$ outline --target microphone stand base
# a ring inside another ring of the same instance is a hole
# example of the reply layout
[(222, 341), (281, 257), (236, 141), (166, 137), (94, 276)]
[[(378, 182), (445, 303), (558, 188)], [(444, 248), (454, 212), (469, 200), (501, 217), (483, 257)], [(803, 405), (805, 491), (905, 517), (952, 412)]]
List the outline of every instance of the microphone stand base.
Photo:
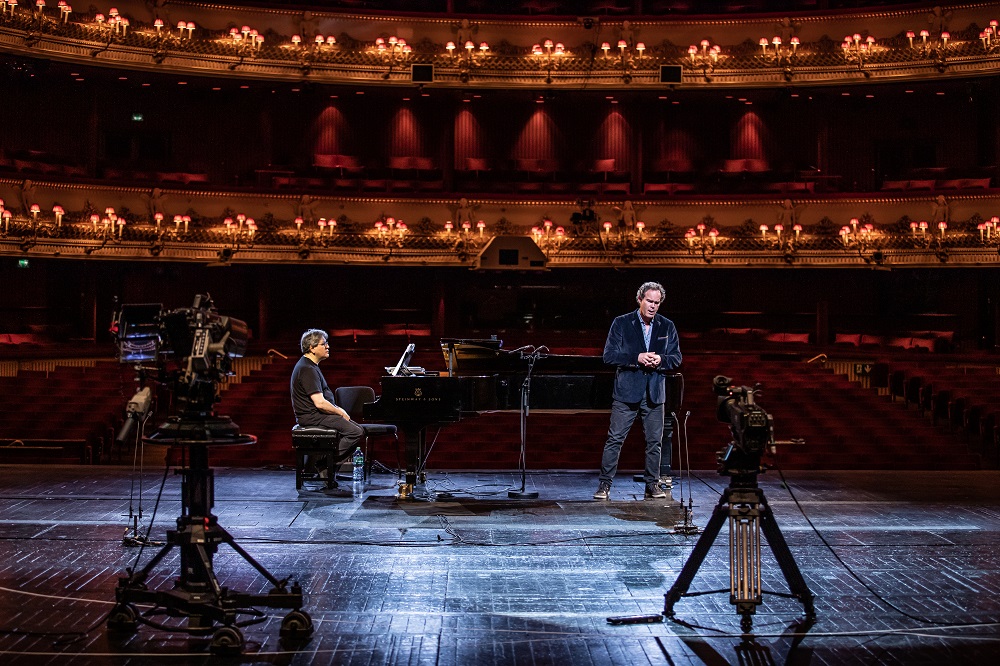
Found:
[(515, 490), (509, 490), (508, 493), (508, 497), (514, 499), (536, 499), (539, 497), (539, 493), (537, 491)]
[(672, 533), (690, 535), (700, 534), (703, 531), (698, 526), (689, 524), (681, 524), (679, 523), (672, 529)]

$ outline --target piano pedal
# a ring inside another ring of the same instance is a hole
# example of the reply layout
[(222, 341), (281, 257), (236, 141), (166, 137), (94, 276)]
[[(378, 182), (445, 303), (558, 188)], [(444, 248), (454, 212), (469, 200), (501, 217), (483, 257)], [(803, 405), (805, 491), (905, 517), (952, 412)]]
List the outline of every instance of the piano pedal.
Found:
[(398, 488), (397, 499), (412, 499), (413, 495), (413, 485), (405, 482), (400, 482)]

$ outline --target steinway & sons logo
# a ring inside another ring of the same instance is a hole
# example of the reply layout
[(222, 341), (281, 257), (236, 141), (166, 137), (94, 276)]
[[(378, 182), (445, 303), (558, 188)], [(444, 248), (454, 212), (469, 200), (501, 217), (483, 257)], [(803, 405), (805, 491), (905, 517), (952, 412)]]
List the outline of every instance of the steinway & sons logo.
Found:
[(423, 389), (419, 387), (415, 387), (413, 391), (413, 397), (405, 397), (401, 396), (397, 398), (397, 402), (442, 402), (442, 397), (424, 397), (423, 393)]

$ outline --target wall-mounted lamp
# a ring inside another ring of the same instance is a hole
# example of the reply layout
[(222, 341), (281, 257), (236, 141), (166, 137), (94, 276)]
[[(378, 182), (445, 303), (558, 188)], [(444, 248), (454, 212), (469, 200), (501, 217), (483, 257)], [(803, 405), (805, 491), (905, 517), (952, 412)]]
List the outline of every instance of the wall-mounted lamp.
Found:
[(786, 45), (782, 38), (776, 35), (769, 40), (765, 37), (760, 37), (761, 57), (769, 66), (783, 67), (786, 80), (791, 80), (794, 73), (793, 68), (797, 58), (800, 39), (796, 36), (791, 37)]
[(718, 44), (712, 45), (708, 39), (702, 39), (699, 46), (693, 45), (689, 46), (687, 63), (689, 67), (702, 70), (706, 82), (711, 80), (710, 75), (719, 61), (721, 54), (721, 48)]
[(851, 218), (849, 224), (842, 227), (839, 232), (842, 247), (846, 252), (855, 253), (866, 263), (873, 263), (881, 265), (884, 261), (884, 254), (882, 248), (885, 239), (883, 234), (870, 223), (863, 223), (857, 218)]
[(224, 230), (222, 231), (226, 245), (234, 253), (243, 248), (253, 248), (256, 237), (258, 228), (254, 219), (239, 212), (235, 217), (228, 217), (224, 218), (223, 223)]
[(687, 246), (687, 250), (689, 254), (700, 254), (706, 263), (711, 263), (712, 257), (716, 250), (720, 239), (718, 230), (714, 228), (709, 229), (705, 223), (699, 223), (696, 227), (688, 229), (684, 236)]
[(490, 51), (488, 43), (484, 40), (477, 45), (471, 40), (466, 40), (461, 46), (452, 41), (448, 41), (445, 47), (448, 57), (454, 65), (458, 67), (460, 80), (464, 83), (469, 81), (471, 70), (480, 67), (484, 62)]
[(394, 35), (386, 38), (378, 37), (375, 41), (372, 51), (382, 62), (388, 65), (388, 69), (381, 77), (387, 80), (391, 75), (393, 68), (408, 63), (412, 56), (412, 48), (405, 40)]
[(551, 73), (568, 54), (563, 43), (554, 41), (550, 39), (545, 39), (539, 44), (534, 44), (531, 49), (531, 56), (534, 61), (538, 63), (539, 67), (546, 72), (545, 84), (552, 84)]
[(564, 227), (555, 225), (550, 218), (543, 218), (541, 226), (536, 226), (531, 229), (532, 238), (536, 244), (548, 258), (559, 251), (563, 246), (566, 239), (566, 235)]
[[(842, 52), (846, 62), (857, 64), (859, 70), (863, 70), (866, 60), (872, 55), (876, 41), (874, 37), (870, 35), (864, 38), (860, 33), (845, 36), (841, 46)], [(866, 71), (866, 76), (870, 75)]]
[(223, 41), (238, 57), (238, 61), (229, 66), (229, 70), (234, 70), (247, 58), (251, 58), (256, 57), (262, 46), (265, 38), (255, 30), (245, 25), (240, 28), (232, 27), (229, 32), (227, 38)]
[(605, 63), (620, 68), (622, 81), (627, 84), (631, 83), (632, 77), (630, 71), (638, 68), (642, 63), (646, 48), (643, 42), (637, 42), (633, 47), (624, 39), (619, 39), (617, 47), (612, 54), (612, 48), (610, 42), (603, 42), (601, 46)]

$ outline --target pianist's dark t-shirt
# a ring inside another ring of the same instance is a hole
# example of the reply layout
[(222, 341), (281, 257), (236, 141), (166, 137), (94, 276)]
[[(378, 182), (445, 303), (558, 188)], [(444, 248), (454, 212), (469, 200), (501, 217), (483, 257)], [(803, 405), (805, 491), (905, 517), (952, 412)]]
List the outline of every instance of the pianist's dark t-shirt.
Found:
[(317, 364), (303, 355), (296, 364), (291, 375), (290, 387), (292, 403), (297, 422), (301, 425), (322, 425), (324, 420), (327, 415), (317, 410), (310, 396), (316, 393), (321, 393), (330, 402), (335, 404), (334, 395)]

